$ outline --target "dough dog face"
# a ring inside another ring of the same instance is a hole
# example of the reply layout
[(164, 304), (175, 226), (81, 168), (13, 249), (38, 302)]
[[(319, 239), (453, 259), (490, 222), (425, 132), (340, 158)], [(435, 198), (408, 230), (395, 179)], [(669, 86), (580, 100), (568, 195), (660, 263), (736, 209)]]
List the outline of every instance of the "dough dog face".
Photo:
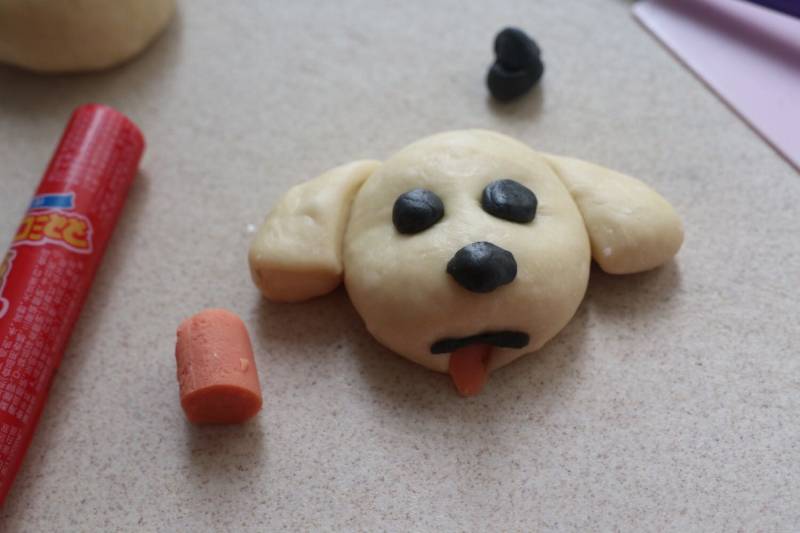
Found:
[(472, 394), (479, 390), (485, 377), (473, 374), (480, 369), (485, 373), (541, 347), (568, 323), (585, 295), (592, 258), (607, 272), (618, 274), (637, 272), (656, 267), (673, 257), (684, 239), (680, 219), (666, 200), (637, 179), (582, 161), (540, 153), (506, 136), (480, 129), (438, 134), (415, 142), (384, 161), (360, 161), (341, 166), (291, 189), (270, 213), (252, 243), (249, 256), (252, 278), (267, 298), (279, 301), (301, 301), (330, 292), (343, 281), (353, 304), (373, 336), (396, 353), (436, 371), (450, 372), (461, 393)]
[[(520, 332), (529, 336), (528, 344), (519, 348), (494, 347), (489, 363), (493, 367), (504, 364), (525, 353), (536, 350), (559, 331), (573, 315), (585, 293), (590, 265), (589, 240), (580, 214), (568, 191), (544, 159), (531, 149), (507, 137), (485, 132), (470, 131), (440, 134), (414, 143), (387, 160), (364, 182), (353, 203), (343, 249), (345, 284), (350, 298), (372, 334), (390, 349), (427, 367), (447, 372), (450, 354), (432, 352), (431, 348), (442, 339), (459, 339), (497, 332)], [(446, 269), (460, 250), (475, 243), (488, 243), (511, 254), (516, 264), (516, 275), (506, 283), (483, 293), (463, 287)], [(512, 180), (533, 192), (538, 202), (535, 217), (530, 222), (514, 222), (488, 213), (481, 204), (485, 189), (498, 180)], [(397, 198), (414, 189), (430, 191), (441, 200), (445, 213), (437, 223), (415, 234), (401, 234), (392, 223), (392, 210)]]

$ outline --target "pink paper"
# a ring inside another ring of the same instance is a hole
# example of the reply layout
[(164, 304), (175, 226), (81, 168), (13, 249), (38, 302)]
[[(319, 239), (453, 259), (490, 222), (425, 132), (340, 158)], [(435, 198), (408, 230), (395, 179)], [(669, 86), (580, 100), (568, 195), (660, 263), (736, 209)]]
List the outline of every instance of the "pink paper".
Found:
[(642, 0), (633, 7), (635, 16), (687, 66), (713, 90), (757, 132), (800, 171), (800, 20), (740, 0)]

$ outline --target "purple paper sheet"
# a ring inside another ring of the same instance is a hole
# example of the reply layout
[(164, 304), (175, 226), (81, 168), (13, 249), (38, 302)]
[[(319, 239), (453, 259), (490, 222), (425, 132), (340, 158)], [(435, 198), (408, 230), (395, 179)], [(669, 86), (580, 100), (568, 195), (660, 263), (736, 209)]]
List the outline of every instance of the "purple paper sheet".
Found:
[(754, 129), (800, 172), (800, 20), (759, 6), (736, 0), (643, 0), (634, 5), (634, 15), (647, 28)]

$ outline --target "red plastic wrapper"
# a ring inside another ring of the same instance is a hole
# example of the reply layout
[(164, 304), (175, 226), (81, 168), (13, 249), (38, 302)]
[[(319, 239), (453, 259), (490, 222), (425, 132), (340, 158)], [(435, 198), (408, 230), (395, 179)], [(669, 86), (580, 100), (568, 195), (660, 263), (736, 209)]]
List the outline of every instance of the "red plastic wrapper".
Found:
[(128, 118), (111, 108), (95, 104), (87, 104), (75, 110), (29, 207), (0, 266), (0, 505), (3, 503), (21, 463), (44, 405), (53, 375), (58, 366), (134, 177), (144, 148), (144, 138), (138, 129)]

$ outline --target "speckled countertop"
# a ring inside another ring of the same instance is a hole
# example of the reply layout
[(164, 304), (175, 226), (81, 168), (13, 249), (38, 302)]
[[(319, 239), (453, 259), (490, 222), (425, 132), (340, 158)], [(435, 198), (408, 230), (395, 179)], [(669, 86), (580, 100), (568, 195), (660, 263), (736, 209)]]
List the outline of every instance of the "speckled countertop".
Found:
[[(112, 104), (136, 119), (150, 141), (146, 158), (61, 368), (26, 462), (0, 518), (2, 532), (75, 531), (797, 531), (800, 527), (800, 303), (800, 177), (633, 21), (626, 1), (376, 2), (261, 4), (184, 1), (170, 30), (141, 58), (104, 74), (48, 78), (0, 67), (0, 246), (6, 248), (72, 107), (89, 100)], [(583, 157), (646, 179), (672, 201), (684, 218), (688, 238), (676, 261), (648, 274), (616, 278), (593, 270), (587, 297), (570, 325), (545, 349), (495, 373), (481, 396), (465, 400), (455, 394), (449, 379), (392, 355), (369, 337), (343, 290), (304, 305), (284, 306), (264, 303), (250, 281), (245, 259), (250, 230), (288, 186), (355, 158), (380, 158), (429, 133), (463, 127), (496, 128), (543, 150)], [(175, 328), (181, 319), (207, 306), (225, 306), (242, 315), (252, 335), (265, 395), (265, 409), (255, 421), (238, 427), (196, 428), (186, 423), (179, 408), (173, 351)], [(483, 83), (494, 33), (509, 22), (526, 28), (540, 41), (548, 67), (540, 90), (516, 104), (495, 107), (487, 98)]]

